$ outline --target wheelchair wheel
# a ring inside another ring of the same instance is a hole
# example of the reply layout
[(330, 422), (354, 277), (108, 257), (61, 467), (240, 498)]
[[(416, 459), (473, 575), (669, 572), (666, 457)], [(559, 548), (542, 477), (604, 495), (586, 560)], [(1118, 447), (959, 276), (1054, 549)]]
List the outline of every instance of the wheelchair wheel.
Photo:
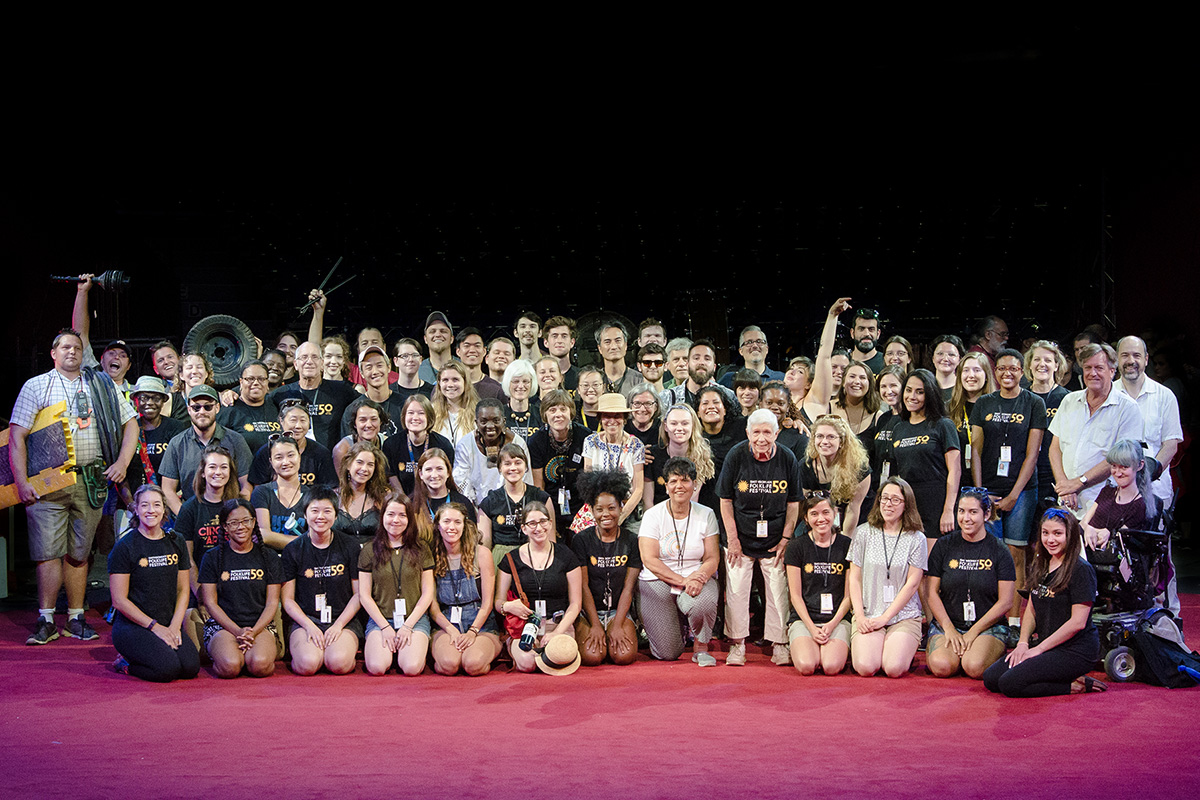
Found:
[(1110, 679), (1117, 682), (1126, 682), (1132, 679), (1136, 668), (1136, 662), (1133, 654), (1128, 647), (1120, 646), (1107, 653), (1104, 659), (1105, 672)]

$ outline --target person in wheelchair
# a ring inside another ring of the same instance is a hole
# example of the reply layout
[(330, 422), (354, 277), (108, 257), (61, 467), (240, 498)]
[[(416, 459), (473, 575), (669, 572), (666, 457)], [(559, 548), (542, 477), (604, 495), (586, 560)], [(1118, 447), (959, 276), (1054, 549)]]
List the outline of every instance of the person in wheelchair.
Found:
[(1151, 489), (1151, 475), (1140, 444), (1130, 439), (1123, 439), (1116, 442), (1106, 453), (1106, 459), (1110, 465), (1112, 481), (1105, 485), (1082, 519), (1085, 541), (1090, 550), (1104, 549), (1115, 531), (1122, 529), (1145, 530), (1148, 522), (1158, 517), (1157, 501)]

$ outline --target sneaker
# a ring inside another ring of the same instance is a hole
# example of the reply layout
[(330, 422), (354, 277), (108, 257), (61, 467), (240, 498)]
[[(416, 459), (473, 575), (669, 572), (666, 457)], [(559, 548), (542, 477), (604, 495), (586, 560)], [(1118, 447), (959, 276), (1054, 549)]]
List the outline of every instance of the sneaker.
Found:
[(39, 617), (37, 628), (26, 640), (26, 645), (43, 645), (59, 638), (59, 632), (54, 622)]
[(714, 667), (717, 665), (717, 661), (711, 653), (707, 652), (700, 653), (695, 653), (692, 657), (692, 661), (702, 667)]
[(124, 657), (119, 655), (112, 663), (111, 668), (115, 673), (129, 675), (129, 662)]
[(731, 666), (744, 666), (746, 662), (745, 643), (737, 643), (731, 644), (726, 658), (726, 665)]
[(97, 633), (81, 616), (69, 619), (62, 632), (64, 636), (71, 638), (76, 638), (85, 641), (95, 640), (99, 638)]
[(790, 654), (790, 650), (788, 646), (783, 644), (775, 643), (773, 646), (773, 653), (771, 659), (772, 663), (781, 666), (790, 665), (792, 662)]

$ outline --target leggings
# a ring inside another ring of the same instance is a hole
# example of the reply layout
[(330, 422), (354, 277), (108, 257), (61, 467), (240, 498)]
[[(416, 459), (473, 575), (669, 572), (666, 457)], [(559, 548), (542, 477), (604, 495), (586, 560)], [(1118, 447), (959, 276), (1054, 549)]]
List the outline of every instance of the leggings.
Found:
[(130, 622), (118, 613), (114, 619), (113, 632), (113, 643), (118, 652), (129, 662), (129, 674), (144, 680), (156, 682), (168, 682), (182, 678), (189, 679), (195, 677), (199, 670), (199, 655), (190, 637), (184, 634), (180, 646), (173, 650), (154, 632)]
[(682, 654), (685, 646), (679, 614), (684, 614), (697, 642), (706, 643), (711, 639), (713, 626), (716, 618), (719, 595), (719, 589), (715, 580), (709, 579), (698, 596), (692, 597), (685, 592), (675, 595), (671, 595), (671, 586), (662, 580), (639, 581), (639, 608), (641, 621), (649, 640), (651, 653), (654, 658), (662, 660), (677, 660)]
[(1004, 658), (992, 664), (983, 674), (983, 682), (988, 690), (1010, 697), (1043, 697), (1069, 694), (1073, 681), (1091, 671), (1096, 661), (1095, 656), (1089, 658), (1078, 652), (1059, 647), (1024, 661), (1015, 667), (1010, 667)]

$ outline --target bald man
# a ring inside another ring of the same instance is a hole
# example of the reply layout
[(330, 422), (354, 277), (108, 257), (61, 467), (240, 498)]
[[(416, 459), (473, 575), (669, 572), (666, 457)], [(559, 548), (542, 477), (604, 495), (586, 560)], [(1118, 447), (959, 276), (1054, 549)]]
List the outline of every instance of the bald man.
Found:
[(1141, 411), (1143, 420), (1143, 441), (1147, 449), (1146, 454), (1156, 459), (1163, 467), (1162, 475), (1153, 483), (1154, 493), (1164, 507), (1170, 504), (1173, 488), (1169, 467), (1183, 438), (1178, 401), (1173, 392), (1146, 375), (1148, 356), (1145, 342), (1137, 336), (1126, 336), (1118, 342), (1117, 355), (1120, 380), (1114, 388), (1135, 401)]

